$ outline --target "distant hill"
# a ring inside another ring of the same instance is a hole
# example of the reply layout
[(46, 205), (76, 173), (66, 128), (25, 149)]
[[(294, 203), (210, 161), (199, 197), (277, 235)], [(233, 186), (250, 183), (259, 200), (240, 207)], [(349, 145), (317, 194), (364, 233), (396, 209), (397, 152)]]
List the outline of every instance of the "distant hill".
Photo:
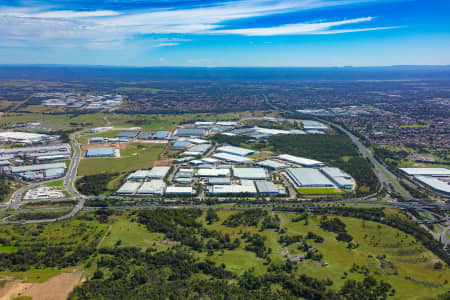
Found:
[(303, 81), (314, 80), (446, 80), (450, 79), (450, 66), (401, 66), (379, 67), (347, 67), (299, 68), (203, 68), (197, 67), (193, 68), (177, 67), (119, 67), (97, 66), (49, 65), (1, 65), (0, 70), (0, 78), (40, 80), (58, 80), (67, 81), (102, 80), (107, 81), (114, 80), (127, 81), (150, 80), (241, 80), (263, 80), (299, 80)]

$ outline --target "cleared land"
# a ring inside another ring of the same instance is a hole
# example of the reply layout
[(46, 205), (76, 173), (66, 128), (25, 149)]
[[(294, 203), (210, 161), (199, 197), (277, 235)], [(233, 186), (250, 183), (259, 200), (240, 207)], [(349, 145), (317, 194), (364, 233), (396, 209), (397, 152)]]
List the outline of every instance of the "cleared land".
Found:
[(158, 159), (158, 157), (164, 148), (165, 144), (149, 143), (147, 144), (131, 143), (127, 145), (127, 150), (121, 150), (121, 158), (90, 158), (81, 160), (78, 169), (78, 176), (93, 175), (103, 173), (121, 173), (133, 171), (133, 170), (150, 168), (153, 166), (153, 162)]

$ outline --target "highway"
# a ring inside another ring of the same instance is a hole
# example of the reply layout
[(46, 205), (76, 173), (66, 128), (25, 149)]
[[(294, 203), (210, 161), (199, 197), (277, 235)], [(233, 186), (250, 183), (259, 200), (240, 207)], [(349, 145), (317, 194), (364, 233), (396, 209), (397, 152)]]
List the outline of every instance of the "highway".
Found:
[(396, 192), (401, 195), (408, 199), (413, 199), (410, 193), (402, 187), (400, 183), (397, 181), (396, 176), (389, 171), (383, 164), (375, 159), (371, 151), (366, 147), (362, 143), (358, 138), (349, 131), (337, 124), (329, 122), (326, 122), (333, 125), (338, 128), (348, 136), (357, 147), (363, 157), (369, 159), (374, 167), (375, 173), (381, 184), (383, 184), (389, 190), (392, 186)]

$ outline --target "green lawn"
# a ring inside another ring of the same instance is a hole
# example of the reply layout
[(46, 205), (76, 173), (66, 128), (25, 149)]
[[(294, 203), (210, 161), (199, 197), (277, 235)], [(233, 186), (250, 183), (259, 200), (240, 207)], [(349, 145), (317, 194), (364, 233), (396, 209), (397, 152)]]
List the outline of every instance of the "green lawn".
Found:
[(133, 170), (150, 168), (153, 166), (153, 162), (158, 159), (159, 154), (161, 153), (165, 146), (165, 144), (153, 143), (142, 144), (138, 143), (129, 143), (126, 150), (121, 150), (121, 158), (83, 158), (80, 162), (77, 175), (79, 176), (92, 175), (102, 173), (117, 173), (133, 171)]
[(64, 180), (56, 180), (58, 181), (54, 181), (44, 184), (44, 186), (51, 187), (59, 188), (64, 186)]
[[(316, 243), (309, 239), (308, 244), (316, 246), (319, 252), (325, 256), (322, 261), (330, 264), (326, 267), (321, 267), (308, 260), (297, 265), (296, 273), (324, 279), (329, 278), (334, 282), (333, 288), (338, 289), (348, 279), (364, 279), (362, 274), (349, 272), (353, 264), (367, 267), (374, 278), (390, 283), (396, 291), (395, 299), (428, 299), (444, 292), (449, 288), (443, 284), (445, 280), (450, 280), (450, 274), (447, 267), (437, 271), (432, 267), (439, 259), (411, 236), (391, 227), (373, 222), (354, 218), (339, 217), (347, 226), (347, 230), (359, 247), (349, 251), (345, 242), (336, 241), (336, 234), (322, 230), (320, 226), (321, 216), (309, 215), (307, 226), (304, 221), (295, 223), (291, 220), (298, 215), (278, 213), (281, 226), (288, 236), (312, 232), (324, 238), (324, 243)], [(78, 219), (44, 225), (26, 225), (26, 231), (24, 226), (7, 226), (0, 228), (0, 237), (13, 241), (17, 247), (24, 243), (43, 243), (57, 244), (62, 241), (76, 244), (89, 242), (95, 236), (101, 236), (99, 247), (135, 247), (143, 249), (153, 248), (164, 250), (178, 244), (166, 241), (162, 233), (150, 233), (145, 226), (135, 223), (135, 213), (124, 213), (110, 218), (108, 224), (100, 224), (94, 220), (89, 221)], [(238, 213), (233, 210), (218, 210), (220, 220), (210, 225), (206, 224), (205, 213), (198, 220), (205, 228), (230, 234), (231, 239), (241, 237), (240, 247), (234, 250), (216, 251), (210, 257), (206, 251), (191, 253), (202, 259), (207, 258), (219, 264), (224, 263), (227, 270), (240, 274), (253, 267), (255, 274), (264, 274), (268, 266), (264, 264), (265, 259), (256, 257), (256, 254), (245, 250), (246, 242), (241, 238), (243, 232), (257, 233), (266, 237), (265, 245), (273, 250), (269, 256), (272, 263), (277, 264), (285, 260), (282, 252), (288, 250), (290, 254), (304, 253), (297, 249), (297, 244), (292, 244), (288, 247), (283, 247), (278, 241), (281, 235), (272, 228), (261, 231), (259, 227), (251, 226), (229, 227), (222, 225), (223, 221), (232, 214)], [(42, 282), (57, 274), (74, 268), (59, 270), (55, 268), (35, 269), (25, 272), (0, 272), (0, 279), (8, 277), (19, 278), (34, 282)], [(392, 263), (394, 267), (382, 267), (377, 256), (385, 255), (387, 261)], [(90, 274), (95, 270), (95, 259), (91, 265), (78, 268)], [(0, 252), (7, 253), (6, 248), (0, 247)], [(8, 247), (8, 251), (13, 251), (12, 243)], [(343, 279), (344, 272), (349, 274)], [(268, 211), (273, 216), (274, 212)]]
[(297, 191), (302, 194), (339, 194), (343, 193), (339, 190), (334, 189), (336, 188), (297, 188)]
[(121, 241), (120, 246), (123, 247), (138, 247), (144, 250), (148, 248), (156, 248), (159, 250), (165, 250), (171, 245), (161, 242), (164, 238), (164, 234), (148, 232), (145, 226), (135, 222), (131, 222), (125, 217), (117, 217), (111, 226), (100, 246), (103, 247), (114, 247), (119, 240)]

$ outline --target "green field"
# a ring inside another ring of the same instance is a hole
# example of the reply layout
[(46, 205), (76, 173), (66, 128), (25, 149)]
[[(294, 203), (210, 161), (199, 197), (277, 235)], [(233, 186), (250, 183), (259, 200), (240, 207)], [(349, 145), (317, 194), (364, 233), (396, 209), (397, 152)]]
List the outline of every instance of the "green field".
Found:
[(44, 184), (45, 186), (50, 187), (60, 188), (64, 186), (64, 180), (56, 180), (58, 181), (54, 181)]
[[(280, 227), (284, 230), (283, 236), (305, 235), (311, 232), (323, 238), (323, 243), (308, 240), (308, 245), (317, 247), (317, 251), (323, 255), (322, 262), (328, 263), (326, 267), (319, 266), (309, 259), (298, 264), (292, 276), (303, 274), (321, 279), (331, 279), (333, 283), (332, 289), (339, 289), (347, 279), (361, 280), (365, 277), (360, 271), (350, 272), (354, 264), (365, 268), (370, 275), (377, 279), (390, 283), (396, 290), (395, 299), (426, 299), (443, 293), (449, 288), (444, 282), (450, 278), (447, 266), (440, 270), (433, 268), (434, 263), (440, 260), (413, 237), (391, 227), (377, 223), (349, 217), (338, 217), (346, 224), (347, 230), (354, 238), (353, 242), (359, 245), (356, 249), (348, 250), (347, 243), (336, 240), (336, 234), (322, 229), (319, 225), (323, 216), (309, 215), (307, 225), (304, 221), (292, 222), (299, 214), (274, 213), (268, 210), (269, 216), (279, 216)], [(14, 253), (21, 247), (31, 247), (44, 243), (46, 247), (61, 244), (69, 251), (82, 244), (97, 241), (97, 248), (115, 248), (136, 247), (142, 250), (164, 251), (180, 244), (166, 238), (164, 233), (149, 232), (146, 226), (136, 223), (137, 212), (123, 212), (109, 217), (102, 225), (90, 214), (83, 214), (72, 220), (44, 225), (35, 225), (5, 226), (0, 229), (0, 238), (7, 240), (0, 248), (0, 253)], [(300, 244), (295, 242), (286, 247), (279, 242), (280, 232), (274, 229), (261, 229), (261, 222), (256, 226), (246, 226), (230, 227), (222, 224), (225, 220), (239, 212), (231, 210), (218, 210), (219, 220), (211, 224), (207, 223), (204, 212), (197, 220), (203, 228), (230, 235), (231, 240), (238, 238), (242, 240), (240, 246), (233, 250), (215, 250), (212, 254), (205, 251), (188, 250), (200, 260), (208, 259), (219, 265), (223, 263), (227, 269), (237, 275), (241, 275), (251, 268), (254, 275), (264, 275), (269, 267), (265, 259), (257, 257), (255, 253), (245, 249), (247, 244), (242, 236), (245, 232), (258, 234), (265, 237), (264, 245), (271, 249), (269, 256), (272, 265), (279, 265), (286, 260), (286, 251), (291, 255), (304, 253), (296, 247)], [(86, 276), (91, 276), (95, 270), (95, 261), (104, 256), (98, 252), (79, 265), (65, 268), (48, 267), (38, 268), (34, 266), (26, 271), (0, 271), (0, 278), (16, 278), (34, 282), (42, 282), (62, 272), (73, 269), (84, 270)], [(204, 238), (204, 244), (210, 239)], [(397, 212), (390, 210), (389, 214)], [(181, 246), (186, 249), (190, 247)]]
[(335, 188), (297, 188), (297, 191), (301, 194), (342, 194), (342, 191), (338, 190)]
[[(319, 227), (320, 221), (320, 216), (313, 216), (309, 218), (309, 224), (305, 226), (303, 221), (296, 223), (291, 222), (295, 215), (279, 214), (281, 221), (281, 226), (287, 230), (287, 235), (304, 234), (310, 231), (322, 236), (325, 240), (322, 244), (312, 242), (324, 256), (323, 261), (329, 264), (326, 268), (315, 265), (311, 260), (300, 263), (298, 268), (297, 273), (324, 279), (329, 278), (334, 282), (334, 287), (340, 287), (346, 279), (363, 280), (363, 274), (349, 272), (353, 264), (368, 267), (372, 276), (390, 283), (395, 287), (398, 297), (402, 299), (419, 299), (444, 292), (446, 288), (444, 284), (444, 280), (450, 280), (450, 274), (443, 270), (433, 270), (433, 264), (438, 260), (435, 256), (412, 237), (393, 228), (373, 222), (352, 218), (338, 217), (347, 224), (348, 231), (359, 245), (358, 249), (348, 250), (345, 242), (340, 242), (335, 239), (336, 234), (325, 231)], [(153, 247), (160, 250), (166, 248), (167, 244), (163, 243), (163, 235), (156, 233), (150, 233), (141, 225), (130, 223), (121, 217), (111, 226), (111, 232), (104, 241), (102, 246), (112, 246), (121, 239), (121, 246), (137, 246), (143, 248)], [(205, 228), (230, 234), (232, 239), (241, 236), (240, 232), (258, 233), (266, 237), (265, 245), (272, 249), (270, 256), (272, 263), (278, 264), (286, 259), (280, 252), (288, 250), (290, 254), (301, 254), (295, 244), (285, 248), (278, 241), (280, 235), (276, 231), (268, 229), (261, 232), (256, 226), (244, 226), (233, 228), (221, 225), (222, 221), (236, 212), (228, 210), (218, 211), (220, 221), (208, 226), (203, 215), (200, 220)], [(205, 251), (195, 254), (201, 258), (207, 258), (219, 264), (224, 263), (228, 270), (240, 274), (253, 267), (255, 274), (264, 274), (267, 270), (264, 259), (256, 257), (255, 253), (245, 250), (245, 242), (240, 247), (234, 250), (215, 251), (211, 257)], [(386, 255), (386, 260), (392, 263), (396, 271), (392, 268), (382, 268), (376, 257), (380, 255)], [(344, 272), (348, 273), (348, 277), (342, 279)]]
[(227, 113), (222, 114), (214, 113), (188, 113), (180, 115), (148, 114), (128, 114), (106, 113), (74, 114), (47, 114), (39, 112), (27, 113), (7, 113), (3, 115), (0, 121), (0, 127), (8, 127), (18, 123), (35, 122), (40, 122), (55, 129), (88, 128), (107, 126), (105, 118), (112, 123), (108, 126), (123, 127), (141, 127), (143, 131), (158, 130), (172, 130), (181, 123), (187, 123), (202, 120), (208, 121), (229, 120), (253, 116), (258, 117), (264, 116), (279, 117), (279, 112), (271, 111), (243, 111), (245, 112)]
[(166, 144), (152, 143), (145, 144), (135, 143), (131, 143), (127, 145), (127, 149), (120, 151), (122, 157), (118, 158), (85, 158), (81, 160), (78, 169), (78, 176), (92, 175), (102, 173), (124, 173), (139, 169), (145, 169), (153, 167), (153, 162), (158, 159), (158, 157), (164, 148)]

